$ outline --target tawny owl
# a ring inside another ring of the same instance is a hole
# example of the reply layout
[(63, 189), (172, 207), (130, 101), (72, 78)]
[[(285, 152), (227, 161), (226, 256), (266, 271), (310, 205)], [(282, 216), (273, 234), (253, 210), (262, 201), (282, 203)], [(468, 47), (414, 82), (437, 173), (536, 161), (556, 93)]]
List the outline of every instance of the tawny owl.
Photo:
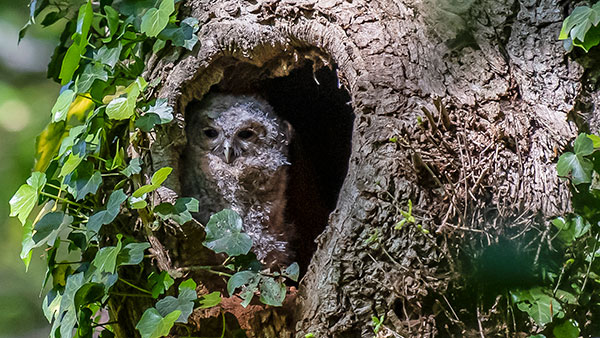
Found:
[(271, 106), (264, 100), (255, 96), (212, 94), (199, 102), (193, 102), (186, 108), (186, 133), (188, 141), (183, 160), (182, 188), (184, 195), (197, 198), (201, 204), (197, 219), (205, 225), (211, 215), (225, 208), (231, 208), (242, 217), (244, 230), (252, 239), (254, 244), (252, 250), (263, 263), (269, 266), (289, 263), (290, 255), (289, 240), (293, 232), (290, 225), (285, 223), (284, 214), (286, 203), (287, 168), (290, 164), (288, 160), (288, 147), (292, 132), (290, 124), (280, 119), (274, 114)]

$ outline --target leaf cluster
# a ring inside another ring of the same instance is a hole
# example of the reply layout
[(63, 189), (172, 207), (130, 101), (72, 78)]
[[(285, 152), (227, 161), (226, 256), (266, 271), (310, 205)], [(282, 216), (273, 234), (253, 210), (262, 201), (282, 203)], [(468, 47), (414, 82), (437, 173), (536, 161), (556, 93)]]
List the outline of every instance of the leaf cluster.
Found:
[[(50, 123), (37, 139), (35, 170), (10, 200), (11, 216), (17, 217), (23, 225), (22, 258), (27, 268), (35, 248), (43, 248), (48, 270), (43, 285), (51, 287), (43, 302), (44, 313), (53, 326), (49, 337), (92, 337), (102, 327), (101, 338), (113, 337), (113, 322), (101, 322), (100, 313), (117, 297), (145, 297), (158, 300), (142, 316), (136, 327), (143, 338), (166, 336), (175, 323), (186, 323), (193, 309), (217, 306), (222, 301), (219, 291), (197, 297), (195, 281), (189, 279), (178, 284), (177, 296), (164, 294), (176, 283), (167, 272), (149, 271), (151, 264), (142, 264), (150, 258), (145, 251), (151, 247), (145, 236), (121, 231), (133, 218), (141, 222), (142, 234), (148, 234), (166, 222), (181, 224), (192, 221), (192, 213), (198, 212), (198, 201), (192, 198), (180, 198), (174, 203), (151, 204), (151, 196), (168, 178), (172, 171), (169, 167), (159, 168), (146, 183), (142, 169), (148, 140), (148, 133), (173, 120), (173, 111), (166, 99), (157, 99), (151, 94), (161, 79), (148, 83), (142, 75), (148, 58), (169, 46), (174, 53), (193, 49), (198, 42), (199, 21), (191, 17), (180, 21), (177, 17), (178, 4), (173, 0), (131, 0), (73, 1), (31, 0), (31, 16), (20, 35), (39, 19), (44, 27), (58, 23), (64, 23), (64, 31), (48, 67), (48, 76), (63, 85), (51, 112)], [(243, 231), (241, 218), (230, 209), (213, 216), (205, 228), (207, 235), (204, 245), (212, 250), (229, 256), (224, 264), (205, 269), (233, 280), (229, 288), (230, 296), (239, 288), (246, 305), (258, 291), (264, 304), (281, 305), (286, 291), (284, 279), (298, 279), (298, 267), (296, 263), (283, 272), (260, 271), (261, 265), (250, 252), (252, 241)], [(125, 278), (124, 269), (142, 277), (134, 282)], [(75, 262), (65, 257), (80, 257)]]
[(596, 259), (600, 256), (600, 136), (582, 133), (576, 139), (573, 145), (573, 151), (562, 154), (557, 164), (558, 175), (571, 183), (573, 213), (552, 220), (553, 235), (550, 240), (551, 249), (563, 255), (560, 273), (547, 272), (545, 276), (547, 284), (527, 289), (510, 290), (510, 301), (520, 310), (526, 313), (538, 328), (538, 334), (531, 337), (546, 337), (546, 335), (561, 338), (578, 337), (582, 332), (583, 326), (598, 320), (593, 314), (600, 314), (600, 260)]

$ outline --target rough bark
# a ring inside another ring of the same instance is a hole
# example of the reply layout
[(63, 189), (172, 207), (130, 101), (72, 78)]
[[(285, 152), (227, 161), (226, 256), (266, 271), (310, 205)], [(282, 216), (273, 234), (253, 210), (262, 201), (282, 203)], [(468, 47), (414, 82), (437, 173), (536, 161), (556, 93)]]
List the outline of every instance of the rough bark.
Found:
[[(199, 45), (191, 52), (171, 48), (151, 58), (147, 78), (163, 78), (155, 96), (168, 99), (177, 110), (176, 123), (152, 136), (150, 156), (151, 169), (169, 165), (178, 170), (180, 152), (185, 144), (183, 108), (194, 98), (201, 98), (215, 84), (224, 90), (248, 91), (266, 78), (282, 77), (310, 61), (315, 69), (325, 66), (335, 67), (340, 81), (350, 95), (355, 115), (348, 172), (326, 229), (318, 239), (318, 247), (293, 303), (294, 317), (284, 310), (249, 321), (248, 336), (300, 337), (312, 332), (317, 337), (372, 337), (371, 316), (386, 315), (386, 332), (406, 336), (496, 336), (512, 330), (497, 303), (487, 304), (464, 296), (470, 292), (460, 274), (465, 273), (464, 251), (475, 251), (506, 238), (535, 253), (534, 264), (545, 247), (548, 234), (547, 218), (568, 211), (569, 191), (556, 177), (554, 163), (567, 142), (576, 135), (577, 126), (566, 117), (581, 110), (581, 102), (595, 102), (593, 90), (583, 90), (584, 68), (567, 56), (557, 38), (567, 8), (557, 0), (485, 0), (471, 1), (433, 0), (305, 0), (283, 1), (189, 0), (182, 4), (182, 15), (200, 19)], [(161, 268), (176, 269), (192, 261), (176, 235), (161, 243), (174, 263)], [(399, 230), (393, 229), (409, 199), (414, 203), (413, 212), (429, 235), (410, 224)], [(167, 189), (162, 189), (160, 198), (167, 201), (179, 195), (180, 189), (176, 174), (171, 176)], [(377, 230), (379, 241), (368, 240)]]

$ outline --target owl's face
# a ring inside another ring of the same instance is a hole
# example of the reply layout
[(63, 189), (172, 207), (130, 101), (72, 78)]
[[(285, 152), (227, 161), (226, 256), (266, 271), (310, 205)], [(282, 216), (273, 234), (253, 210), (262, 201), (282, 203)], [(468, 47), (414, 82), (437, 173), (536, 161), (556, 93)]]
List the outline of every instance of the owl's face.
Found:
[(210, 95), (202, 104), (188, 109), (188, 113), (194, 114), (190, 118), (186, 132), (192, 144), (205, 154), (209, 154), (228, 164), (233, 164), (237, 159), (259, 157), (265, 152), (283, 149), (288, 144), (290, 136), (290, 127), (288, 123), (280, 120), (273, 114), (272, 109), (266, 102), (251, 96), (243, 96), (221, 95)]

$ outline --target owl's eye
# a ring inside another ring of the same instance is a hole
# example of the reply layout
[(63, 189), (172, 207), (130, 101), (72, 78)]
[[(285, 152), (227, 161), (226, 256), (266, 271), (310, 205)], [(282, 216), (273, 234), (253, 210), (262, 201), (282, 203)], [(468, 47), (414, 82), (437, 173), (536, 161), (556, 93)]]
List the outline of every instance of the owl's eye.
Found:
[(237, 136), (242, 139), (245, 140), (249, 139), (255, 135), (255, 133), (251, 130), (245, 129), (247, 130), (243, 130), (238, 133)]
[(206, 135), (205, 136), (211, 139), (213, 139), (217, 137), (218, 135), (218, 131), (212, 128), (207, 128), (209, 129), (206, 129), (202, 132)]

